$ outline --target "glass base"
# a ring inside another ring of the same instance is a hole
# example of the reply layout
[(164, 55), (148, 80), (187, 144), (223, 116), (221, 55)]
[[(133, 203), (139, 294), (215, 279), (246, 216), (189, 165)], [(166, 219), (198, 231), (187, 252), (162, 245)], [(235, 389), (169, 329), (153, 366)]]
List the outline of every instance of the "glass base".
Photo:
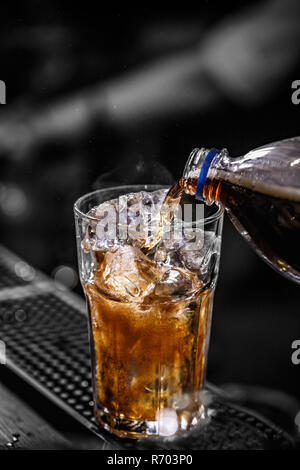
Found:
[(191, 430), (202, 422), (206, 420), (206, 410), (203, 405), (195, 411), (185, 410), (176, 411), (175, 409), (162, 409), (158, 411), (157, 416), (158, 420), (152, 421), (132, 420), (121, 417), (116, 417), (112, 415), (104, 408), (99, 405), (95, 406), (95, 415), (97, 424), (106, 430), (120, 437), (133, 438), (133, 439), (160, 437), (175, 436)]

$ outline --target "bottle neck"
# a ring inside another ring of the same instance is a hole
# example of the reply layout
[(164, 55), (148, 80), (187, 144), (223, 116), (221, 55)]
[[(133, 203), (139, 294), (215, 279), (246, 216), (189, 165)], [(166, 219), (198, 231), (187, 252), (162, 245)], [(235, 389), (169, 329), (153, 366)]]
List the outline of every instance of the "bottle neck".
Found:
[(206, 204), (210, 205), (217, 200), (216, 187), (214, 183), (218, 168), (224, 168), (224, 164), (228, 161), (228, 151), (225, 149), (219, 150), (214, 148), (208, 149), (202, 148), (193, 150), (186, 164), (183, 175), (183, 179), (187, 181), (193, 181), (192, 188), (193, 188), (191, 192), (196, 195), (196, 199), (204, 201)]

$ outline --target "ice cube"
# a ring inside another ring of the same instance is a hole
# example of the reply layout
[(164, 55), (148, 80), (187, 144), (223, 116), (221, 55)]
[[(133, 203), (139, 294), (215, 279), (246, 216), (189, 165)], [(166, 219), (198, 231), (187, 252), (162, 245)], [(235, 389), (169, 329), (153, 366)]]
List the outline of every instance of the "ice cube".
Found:
[(82, 243), (82, 247), (85, 252), (96, 251), (102, 251), (110, 249), (119, 244), (117, 228), (118, 210), (114, 201), (109, 201), (98, 206), (89, 211), (87, 221), (84, 228), (84, 237)]
[(191, 294), (195, 291), (200, 288), (200, 284), (196, 275), (180, 268), (170, 268), (165, 271), (163, 275), (157, 284), (155, 288), (155, 295), (159, 297), (180, 296), (187, 296)]
[(128, 236), (130, 243), (141, 248), (142, 248), (151, 244), (152, 240), (156, 238), (160, 230), (160, 210), (167, 191), (166, 188), (149, 193), (144, 191), (137, 193), (127, 195), (128, 227)]
[(154, 249), (154, 258), (156, 262), (171, 266), (184, 267), (180, 255), (180, 248), (184, 246), (185, 241), (181, 225), (178, 229), (174, 223), (165, 228), (161, 239), (158, 243)]
[(207, 231), (200, 227), (183, 227), (182, 233), (173, 230), (169, 233), (165, 234), (155, 249), (154, 260), (159, 263), (165, 266), (170, 266), (180, 268), (184, 271), (189, 271), (197, 275), (202, 282), (207, 283), (215, 265), (216, 259), (220, 249), (220, 238), (216, 237), (215, 233), (211, 231)]
[(160, 275), (155, 263), (149, 259), (136, 247), (125, 245), (103, 254), (103, 259), (99, 267), (94, 276), (94, 281), (99, 290), (103, 292), (110, 297), (119, 300), (127, 302), (140, 301), (153, 290), (156, 283)]
[(210, 267), (211, 263), (215, 258), (214, 254), (215, 255), (219, 253), (220, 245), (220, 239), (216, 236), (214, 232), (197, 229), (202, 231), (202, 234), (198, 231), (195, 238), (190, 238), (180, 249), (180, 258), (182, 259), (184, 266), (188, 269), (192, 271), (198, 271), (200, 276), (206, 275)]
[[(162, 263), (169, 266), (173, 266), (185, 268), (186, 267), (182, 256), (181, 249), (182, 251), (189, 242), (190, 245), (192, 241), (196, 242), (195, 248), (198, 249), (199, 242), (203, 239), (202, 232), (200, 233), (198, 229), (196, 235), (194, 230), (185, 228), (179, 220), (173, 224), (165, 231), (161, 240), (155, 248), (154, 258), (156, 262)], [(201, 236), (201, 240), (197, 239)]]
[(172, 249), (168, 250), (164, 244), (160, 244), (155, 251), (154, 258), (154, 260), (158, 263), (168, 266), (179, 267), (184, 267), (183, 263), (180, 256), (180, 251), (175, 249)]
[(82, 243), (82, 247), (85, 252), (100, 250), (105, 251), (120, 245), (128, 244), (140, 247), (147, 245), (152, 239), (156, 237), (159, 229), (160, 213), (161, 206), (168, 189), (161, 189), (150, 193), (143, 191), (136, 193), (130, 193), (113, 200), (104, 203), (91, 209), (87, 216), (91, 217), (86, 225), (84, 238)]

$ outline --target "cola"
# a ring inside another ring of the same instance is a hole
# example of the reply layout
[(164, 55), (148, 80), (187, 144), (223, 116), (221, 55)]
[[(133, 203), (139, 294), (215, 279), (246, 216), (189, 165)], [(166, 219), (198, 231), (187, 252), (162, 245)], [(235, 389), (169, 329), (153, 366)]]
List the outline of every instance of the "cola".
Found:
[(298, 246), (300, 231), (300, 141), (298, 137), (266, 145), (250, 152), (242, 157), (230, 158), (226, 150), (219, 151), (202, 149), (193, 151), (188, 162), (179, 185), (184, 192), (193, 195), (209, 204), (217, 201), (225, 207), (233, 224), (261, 257), (272, 267), (281, 274), (298, 283), (300, 282), (300, 252)]
[[(212, 308), (213, 289), (201, 289), (192, 297), (182, 288), (180, 297), (174, 295), (171, 288), (169, 293), (165, 291), (165, 286), (157, 286), (154, 293), (147, 298), (138, 299), (134, 302), (116, 300), (116, 291), (106, 294), (97, 282), (97, 277), (102, 278), (103, 265), (99, 264), (92, 281), (84, 285), (91, 321), (93, 335), (95, 371), (95, 413), (97, 422), (121, 436), (139, 436), (140, 432), (150, 433), (148, 422), (152, 424), (153, 434), (160, 434), (160, 424), (157, 423), (159, 410), (174, 410), (173, 420), (176, 431), (183, 421), (188, 429), (201, 409), (201, 399), (196, 393), (201, 390), (204, 378), (206, 361), (206, 352)], [(148, 285), (152, 284), (149, 278)]]

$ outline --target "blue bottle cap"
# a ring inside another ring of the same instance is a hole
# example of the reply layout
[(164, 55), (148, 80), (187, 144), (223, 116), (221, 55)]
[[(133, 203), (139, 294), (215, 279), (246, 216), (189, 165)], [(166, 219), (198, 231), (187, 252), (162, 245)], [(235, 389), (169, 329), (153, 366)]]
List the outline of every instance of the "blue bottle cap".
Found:
[(219, 154), (220, 150), (213, 148), (209, 150), (209, 151), (203, 162), (198, 180), (196, 190), (196, 199), (199, 200), (205, 201), (205, 199), (203, 195), (203, 191), (207, 175), (208, 172), (211, 164), (215, 156)]

